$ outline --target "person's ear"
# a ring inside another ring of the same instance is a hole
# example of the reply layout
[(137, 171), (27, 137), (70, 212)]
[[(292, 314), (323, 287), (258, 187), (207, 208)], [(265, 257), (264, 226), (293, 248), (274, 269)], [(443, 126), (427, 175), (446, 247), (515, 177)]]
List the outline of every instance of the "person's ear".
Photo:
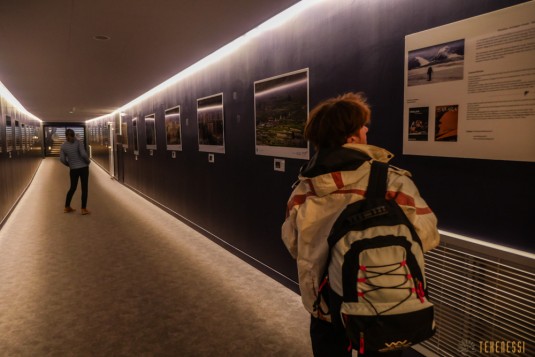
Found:
[(357, 135), (353, 135), (349, 136), (346, 140), (346, 143), (359, 143), (360, 141), (360, 140)]

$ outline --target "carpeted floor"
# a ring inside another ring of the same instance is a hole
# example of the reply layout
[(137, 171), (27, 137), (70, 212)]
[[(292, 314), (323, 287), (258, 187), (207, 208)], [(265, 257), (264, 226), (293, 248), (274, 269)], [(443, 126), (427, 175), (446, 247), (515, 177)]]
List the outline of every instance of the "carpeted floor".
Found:
[(301, 305), (299, 296), (250, 266), (168, 214), (113, 180), (97, 166), (91, 165), (89, 200), (90, 216), (80, 215), (80, 188), (72, 201), (78, 212), (63, 214), (64, 197), (68, 186), (68, 170), (54, 158), (46, 158), (43, 162), (32, 184), (0, 232), (0, 356), (289, 356), (310, 356), (308, 329), (308, 315)]

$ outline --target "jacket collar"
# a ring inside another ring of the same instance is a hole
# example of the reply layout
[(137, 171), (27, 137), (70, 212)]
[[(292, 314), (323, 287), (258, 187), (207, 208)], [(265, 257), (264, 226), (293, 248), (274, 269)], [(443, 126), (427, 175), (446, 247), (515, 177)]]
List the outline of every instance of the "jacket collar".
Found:
[(345, 144), (344, 146), (335, 148), (322, 149), (317, 152), (306, 165), (302, 167), (300, 175), (307, 178), (315, 177), (323, 174), (340, 171), (350, 171), (355, 170), (362, 165), (362, 163), (371, 159), (383, 162), (388, 162), (394, 155), (384, 149), (375, 146), (363, 144)]

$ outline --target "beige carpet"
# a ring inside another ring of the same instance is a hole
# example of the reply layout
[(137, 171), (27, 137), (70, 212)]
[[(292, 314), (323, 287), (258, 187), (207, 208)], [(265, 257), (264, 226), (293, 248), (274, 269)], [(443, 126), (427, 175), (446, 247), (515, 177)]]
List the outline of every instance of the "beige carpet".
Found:
[(80, 215), (80, 187), (73, 200), (77, 213), (63, 214), (64, 197), (68, 186), (68, 170), (54, 158), (47, 158), (43, 162), (32, 184), (0, 232), (0, 356), (311, 356), (308, 329), (308, 316), (301, 304), (299, 296), (250, 266), (168, 214), (113, 180), (96, 165), (91, 164), (88, 208), (93, 212), (87, 216)]

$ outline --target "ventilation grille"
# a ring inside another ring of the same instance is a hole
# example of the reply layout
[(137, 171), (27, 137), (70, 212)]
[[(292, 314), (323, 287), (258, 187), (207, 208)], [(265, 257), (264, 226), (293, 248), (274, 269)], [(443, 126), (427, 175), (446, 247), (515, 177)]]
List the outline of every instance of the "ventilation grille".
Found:
[(535, 275), (534, 260), (528, 255), (518, 255), (485, 246), (479, 247), (475, 244), (466, 242), (443, 236), (441, 246), (426, 254), (426, 272), (431, 300), (435, 305), (435, 317), (437, 325), (437, 332), (433, 338), (420, 345), (440, 356), (480, 356), (484, 354), (504, 353), (503, 348), (509, 348), (507, 356), (525, 356), (535, 349)]

